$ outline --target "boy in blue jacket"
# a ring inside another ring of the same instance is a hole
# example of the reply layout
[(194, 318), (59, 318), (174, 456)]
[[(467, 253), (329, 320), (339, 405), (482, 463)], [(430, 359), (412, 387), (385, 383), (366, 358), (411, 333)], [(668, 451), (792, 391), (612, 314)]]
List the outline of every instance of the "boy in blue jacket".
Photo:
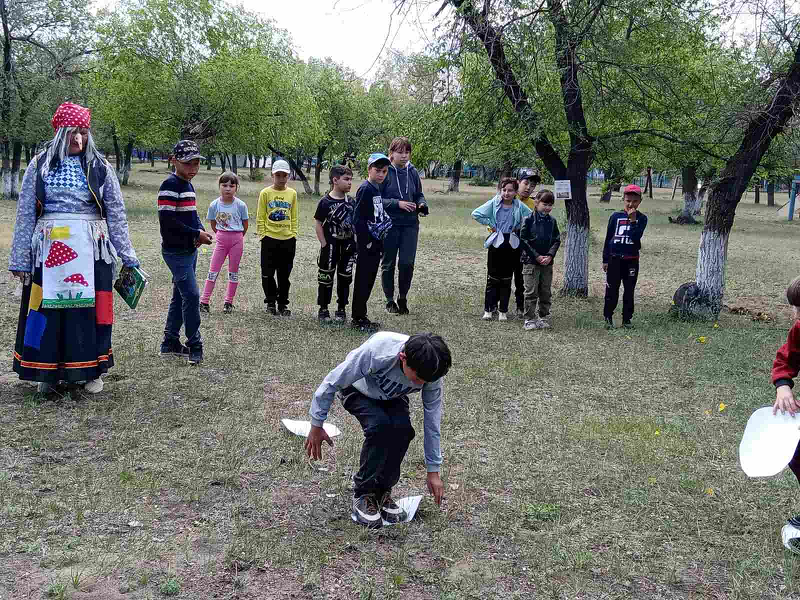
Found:
[(639, 271), (639, 255), (641, 247), (641, 239), (647, 224), (647, 216), (637, 210), (643, 198), (641, 188), (636, 185), (629, 185), (624, 189), (623, 204), (623, 211), (617, 211), (610, 216), (603, 251), (603, 271), (607, 273), (607, 279), (604, 306), (604, 314), (606, 329), (614, 329), (613, 315), (618, 303), (620, 282), (624, 286), (623, 301), (623, 328), (634, 329), (631, 319), (634, 311), (634, 293)]

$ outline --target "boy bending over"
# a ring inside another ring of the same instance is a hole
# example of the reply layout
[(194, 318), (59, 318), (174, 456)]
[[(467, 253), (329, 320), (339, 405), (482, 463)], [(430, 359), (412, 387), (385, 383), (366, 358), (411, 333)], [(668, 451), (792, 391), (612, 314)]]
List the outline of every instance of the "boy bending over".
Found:
[(306, 453), (314, 460), (322, 458), (321, 442), (333, 443), (322, 427), (335, 395), (346, 410), (359, 420), (365, 435), (360, 457), (360, 467), (354, 479), (352, 517), (357, 523), (372, 528), (380, 528), (384, 522), (395, 523), (405, 521), (406, 513), (392, 500), (391, 491), (399, 480), (401, 463), (415, 434), (410, 418), (408, 394), (421, 391), (424, 413), (424, 447), (427, 470), (427, 486), (438, 505), (442, 501), (443, 487), (439, 473), (442, 462), (440, 447), (440, 427), (443, 397), (443, 378), (451, 366), (451, 352), (442, 337), (428, 333), (409, 336), (391, 332), (379, 332), (370, 337), (366, 342), (348, 354), (347, 358), (327, 375), (313, 396), (310, 412), (312, 428), (305, 444)]

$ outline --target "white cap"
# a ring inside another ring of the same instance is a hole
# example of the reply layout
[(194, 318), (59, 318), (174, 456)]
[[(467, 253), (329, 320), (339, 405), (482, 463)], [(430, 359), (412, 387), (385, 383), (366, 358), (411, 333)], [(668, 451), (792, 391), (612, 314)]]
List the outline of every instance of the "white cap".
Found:
[(281, 172), (289, 174), (292, 172), (287, 161), (283, 160), (276, 160), (272, 165), (272, 174), (276, 173)]

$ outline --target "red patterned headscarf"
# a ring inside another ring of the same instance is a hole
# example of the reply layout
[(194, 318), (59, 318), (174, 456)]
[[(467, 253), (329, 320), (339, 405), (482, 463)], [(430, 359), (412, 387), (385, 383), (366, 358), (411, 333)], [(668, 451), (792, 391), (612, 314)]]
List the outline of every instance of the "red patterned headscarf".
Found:
[(90, 109), (69, 102), (65, 102), (59, 106), (54, 115), (52, 121), (52, 125), (55, 131), (62, 127), (79, 127), (90, 128), (91, 114)]

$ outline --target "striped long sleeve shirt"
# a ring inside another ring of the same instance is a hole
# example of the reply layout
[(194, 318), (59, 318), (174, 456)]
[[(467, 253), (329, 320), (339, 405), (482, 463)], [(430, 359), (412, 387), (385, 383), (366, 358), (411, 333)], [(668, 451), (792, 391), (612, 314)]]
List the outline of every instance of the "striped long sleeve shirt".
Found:
[(193, 252), (195, 248), (195, 242), (201, 230), (205, 231), (197, 214), (196, 205), (196, 194), (191, 183), (172, 174), (161, 185), (158, 195), (158, 208), (160, 228), (163, 249), (172, 252)]

